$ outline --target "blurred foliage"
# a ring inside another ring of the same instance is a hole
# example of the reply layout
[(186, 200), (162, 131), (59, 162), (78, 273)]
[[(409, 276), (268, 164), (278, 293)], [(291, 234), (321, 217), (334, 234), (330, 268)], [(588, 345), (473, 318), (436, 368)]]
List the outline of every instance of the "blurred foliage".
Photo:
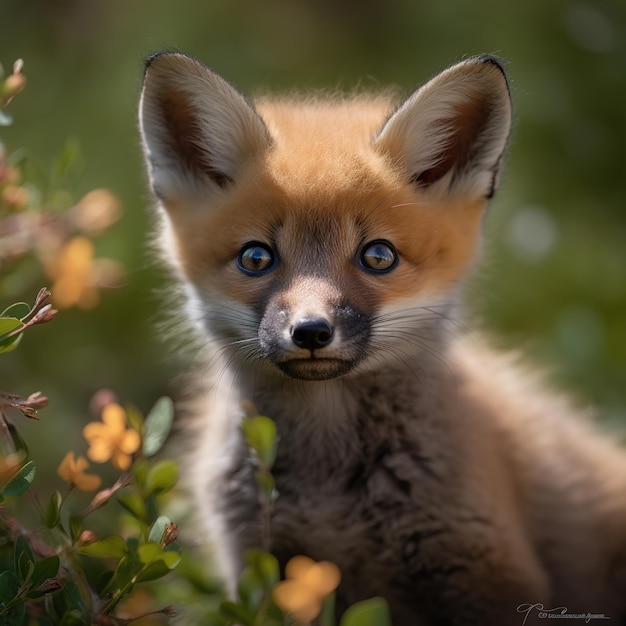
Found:
[(10, 109), (17, 124), (1, 129), (7, 165), (20, 171), (23, 180), (6, 178), (3, 201), (30, 218), (26, 237), (0, 237), (0, 245), (27, 246), (28, 254), (0, 269), (1, 310), (14, 301), (29, 300), (41, 284), (53, 285), (73, 270), (64, 310), (54, 321), (55, 333), (34, 328), (19, 349), (3, 355), (0, 364), (1, 387), (24, 396), (41, 387), (51, 401), (40, 423), (24, 423), (25, 437), (53, 469), (68, 449), (78, 445), (89, 399), (98, 388), (109, 387), (147, 409), (155, 397), (178, 394), (175, 374), (185, 369), (159, 340), (160, 303), (167, 280), (148, 250), (152, 224), (136, 127), (136, 109), (144, 58), (155, 49), (180, 49), (205, 61), (247, 93), (326, 87), (375, 89), (392, 83), (405, 93), (446, 65), (472, 53), (493, 52), (507, 60), (515, 105), (515, 127), (508, 164), (487, 221), (484, 263), (468, 290), (473, 316), (505, 348), (519, 348), (556, 373), (552, 377), (608, 422), (626, 423), (626, 184), (622, 154), (626, 135), (626, 4), (621, 0), (532, 0), (504, 5), (494, 0), (442, 0), (438, 2), (407, 0), (299, 0), (233, 1), (169, 0), (2, 0), (0, 7), (0, 62), (25, 58), (30, 86)]
[[(77, 625), (122, 626), (138, 620), (145, 621), (157, 615), (170, 617), (175, 615), (173, 607), (136, 609), (126, 617), (119, 604), (129, 599), (137, 584), (156, 580), (169, 574), (181, 561), (177, 526), (167, 517), (159, 514), (159, 499), (174, 487), (178, 479), (178, 466), (174, 461), (152, 459), (166, 440), (173, 421), (173, 404), (167, 397), (158, 401), (146, 419), (135, 409), (125, 410), (114, 401), (110, 393), (101, 393), (93, 407), (103, 420), (87, 424), (82, 432), (89, 445), (87, 456), (100, 464), (110, 461), (117, 470), (125, 470), (110, 487), (101, 489), (102, 477), (86, 471), (90, 465), (86, 458), (69, 450), (57, 468), (58, 477), (66, 483), (63, 493), (56, 488), (44, 501), (36, 485), (37, 465), (19, 428), (26, 417), (38, 421), (37, 412), (47, 406), (48, 399), (37, 392), (24, 399), (14, 394), (0, 392), (0, 622), (6, 626), (68, 626)], [(3, 357), (17, 348), (23, 335), (35, 325), (51, 321), (58, 312), (47, 303), (50, 291), (41, 289), (32, 308), (24, 303), (14, 303), (0, 314), (0, 352)], [(115, 498), (130, 515), (107, 519), (107, 536), (99, 537), (93, 532), (92, 520), (85, 520)], [(87, 492), (97, 491), (89, 503), (82, 506), (71, 497), (75, 489)], [(95, 567), (82, 557), (102, 558), (102, 565)], [(9, 409), (15, 409), (13, 418), (9, 417)]]

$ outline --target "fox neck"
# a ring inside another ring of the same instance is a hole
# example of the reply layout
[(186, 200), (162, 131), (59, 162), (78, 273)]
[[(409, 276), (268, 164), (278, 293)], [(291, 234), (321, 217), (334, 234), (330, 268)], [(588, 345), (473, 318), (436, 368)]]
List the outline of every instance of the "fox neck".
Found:
[(450, 368), (444, 347), (439, 346), (437, 351), (415, 350), (416, 354), (404, 353), (401, 359), (377, 361), (375, 366), (364, 367), (344, 376), (332, 380), (312, 381), (299, 380), (288, 377), (269, 364), (262, 367), (262, 371), (244, 367), (233, 370), (231, 374), (237, 387), (240, 401), (251, 401), (259, 413), (269, 416), (278, 423), (279, 429), (295, 427), (331, 435), (338, 429), (352, 428), (357, 420), (361, 422), (371, 414), (370, 408), (374, 405), (387, 407), (388, 418), (405, 413), (402, 409), (394, 410), (400, 396), (403, 402), (416, 406), (422, 402), (425, 395), (438, 394), (449, 382), (453, 374)]
[(290, 488), (281, 479), (287, 468), (301, 477), (303, 484), (314, 483), (332, 491), (339, 477), (346, 477), (361, 464), (373, 462), (382, 451), (401, 448), (409, 431), (427, 432), (441, 426), (434, 424), (439, 416), (433, 408), (440, 405), (443, 400), (452, 396), (453, 374), (442, 355), (442, 361), (429, 355), (419, 360), (414, 369), (365, 371), (326, 381), (304, 381), (290, 379), (284, 376), (261, 382), (253, 377), (240, 377), (239, 393), (242, 400), (252, 399), (259, 414), (269, 416), (276, 422), (279, 435), (278, 455), (273, 469), (281, 494)]

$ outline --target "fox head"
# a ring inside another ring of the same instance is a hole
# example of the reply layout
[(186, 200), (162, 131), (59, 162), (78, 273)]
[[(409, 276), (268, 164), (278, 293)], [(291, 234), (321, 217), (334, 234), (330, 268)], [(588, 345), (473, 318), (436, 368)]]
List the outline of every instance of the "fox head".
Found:
[(424, 348), (446, 316), (460, 280), (476, 253), (484, 210), (495, 189), (510, 129), (511, 109), (507, 81), (500, 63), (491, 56), (472, 57), (438, 74), (397, 107), (385, 97), (358, 95), (350, 98), (320, 97), (248, 101), (229, 83), (197, 61), (178, 53), (161, 53), (148, 60), (140, 105), (140, 126), (151, 185), (164, 213), (163, 250), (188, 288), (190, 313), (232, 361), (306, 380), (326, 380), (395, 362), (411, 367), (410, 359)]

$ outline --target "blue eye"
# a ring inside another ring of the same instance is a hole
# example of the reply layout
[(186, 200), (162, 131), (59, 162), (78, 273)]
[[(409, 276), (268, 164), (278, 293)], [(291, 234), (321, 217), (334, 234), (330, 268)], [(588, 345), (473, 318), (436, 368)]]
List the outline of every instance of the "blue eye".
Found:
[(251, 242), (243, 246), (239, 254), (237, 261), (239, 269), (245, 273), (251, 275), (256, 275), (261, 274), (273, 268), (275, 264), (274, 255), (270, 247), (264, 244), (256, 242)]
[(367, 270), (378, 273), (384, 273), (393, 270), (396, 266), (398, 262), (398, 255), (395, 249), (391, 243), (385, 240), (375, 240), (365, 245), (361, 251), (360, 260), (360, 265)]

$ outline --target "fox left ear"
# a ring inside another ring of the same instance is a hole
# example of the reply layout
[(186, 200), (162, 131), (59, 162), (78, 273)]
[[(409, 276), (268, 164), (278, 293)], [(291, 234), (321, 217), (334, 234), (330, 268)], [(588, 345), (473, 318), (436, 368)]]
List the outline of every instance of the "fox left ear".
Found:
[(445, 70), (411, 95), (390, 117), (374, 140), (375, 148), (389, 156), (405, 170), (408, 180), (429, 193), (438, 196), (451, 194), (474, 198), (490, 198), (495, 190), (511, 126), (511, 105), (509, 89), (503, 67), (496, 58), (486, 55), (471, 58)]
[(151, 57), (147, 63), (139, 110), (139, 119), (144, 151), (149, 168), (151, 182), (155, 195), (166, 201), (197, 193), (204, 194), (226, 188), (237, 181), (247, 162), (261, 154), (272, 144), (269, 131), (251, 104), (229, 83), (198, 61), (179, 53), (160, 53)]

